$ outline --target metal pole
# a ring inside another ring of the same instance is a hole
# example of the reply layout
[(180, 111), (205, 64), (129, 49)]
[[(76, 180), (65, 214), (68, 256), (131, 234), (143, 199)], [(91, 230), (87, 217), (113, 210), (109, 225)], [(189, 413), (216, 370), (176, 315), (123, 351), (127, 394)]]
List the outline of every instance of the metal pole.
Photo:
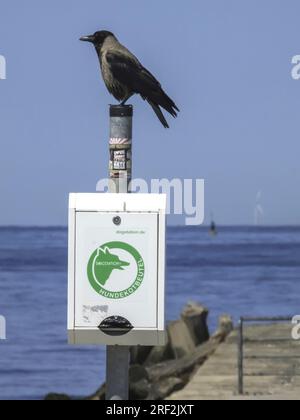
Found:
[(128, 400), (129, 398), (129, 347), (125, 346), (107, 346), (106, 378), (106, 400)]
[[(109, 192), (114, 193), (130, 193), (130, 184), (132, 176), (132, 126), (133, 108), (131, 105), (123, 106), (116, 106), (110, 105), (110, 162), (109, 167), (110, 175)], [(127, 346), (107, 346), (106, 384), (106, 400), (128, 400), (129, 396), (129, 362), (130, 348)]]
[(132, 127), (133, 107), (129, 105), (127, 106), (110, 106), (110, 168), (109, 166), (110, 174), (110, 180), (109, 191), (112, 193), (129, 193), (130, 183), (132, 176)]
[(242, 317), (239, 322), (238, 341), (238, 391), (239, 395), (243, 395), (244, 393), (244, 347), (243, 334), (243, 330), (244, 322)]

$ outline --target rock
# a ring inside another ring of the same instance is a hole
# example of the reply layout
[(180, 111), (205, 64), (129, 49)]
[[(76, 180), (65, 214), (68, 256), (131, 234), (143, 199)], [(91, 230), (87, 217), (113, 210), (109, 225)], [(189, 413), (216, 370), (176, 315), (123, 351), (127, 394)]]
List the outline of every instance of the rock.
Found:
[(209, 340), (209, 336), (210, 338), (207, 322), (209, 311), (206, 307), (194, 302), (189, 302), (182, 312), (181, 317), (189, 329), (190, 335), (192, 337), (195, 347)]
[(151, 387), (149, 380), (149, 375), (147, 370), (143, 366), (139, 365), (131, 365), (129, 371), (129, 394), (130, 400), (143, 400), (147, 398), (149, 394)]
[(186, 324), (183, 320), (178, 320), (180, 321), (175, 321), (170, 323), (168, 327), (168, 335), (171, 347), (176, 359), (180, 359), (180, 358), (192, 353), (195, 349), (195, 345), (190, 333), (189, 329)]
[(149, 355), (146, 360), (144, 365), (146, 366), (150, 366), (168, 360), (174, 359), (174, 354), (171, 347), (169, 340), (168, 341), (165, 346), (157, 346), (153, 347)]
[(131, 383), (129, 389), (129, 399), (132, 400), (143, 400), (147, 399), (151, 389), (151, 385), (147, 379), (143, 379), (135, 383)]
[(149, 395), (147, 399), (150, 400), (163, 400), (174, 392), (176, 392), (180, 390), (185, 386), (185, 382), (179, 378), (174, 377), (170, 377), (152, 385), (150, 394)]
[(231, 316), (224, 314), (226, 315), (222, 315), (219, 319), (219, 325), (217, 330), (212, 337), (212, 339), (220, 343), (224, 342), (225, 340), (230, 334), (234, 329), (234, 324)]
[(136, 383), (144, 379), (149, 380), (149, 376), (148, 372), (143, 366), (139, 365), (131, 365), (129, 369), (129, 382), (132, 383)]
[(72, 400), (68, 395), (64, 394), (49, 393), (45, 398), (46, 401), (70, 401)]
[(130, 348), (130, 362), (132, 365), (137, 364), (144, 364), (151, 351), (154, 348), (150, 346), (134, 346)]

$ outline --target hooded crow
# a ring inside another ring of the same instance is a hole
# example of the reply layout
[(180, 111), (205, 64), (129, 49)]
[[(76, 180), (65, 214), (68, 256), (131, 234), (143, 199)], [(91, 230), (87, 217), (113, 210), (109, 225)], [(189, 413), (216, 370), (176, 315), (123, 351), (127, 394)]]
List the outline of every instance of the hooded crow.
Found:
[(156, 79), (127, 48), (120, 44), (114, 34), (108, 31), (97, 31), (94, 35), (84, 36), (79, 40), (92, 43), (95, 47), (99, 58), (103, 78), (109, 92), (124, 106), (128, 99), (135, 94), (140, 94), (142, 98), (148, 102), (164, 127), (170, 128), (162, 112), (161, 107), (171, 114), (175, 118), (179, 110), (174, 102), (164, 91), (161, 85)]

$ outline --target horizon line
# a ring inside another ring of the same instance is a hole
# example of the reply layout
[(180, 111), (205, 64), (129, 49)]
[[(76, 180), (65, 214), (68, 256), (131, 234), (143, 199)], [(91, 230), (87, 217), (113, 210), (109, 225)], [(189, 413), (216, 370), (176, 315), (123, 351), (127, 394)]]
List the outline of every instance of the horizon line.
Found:
[[(226, 227), (233, 228), (300, 228), (300, 223), (298, 224), (264, 224), (260, 225), (246, 224), (217, 224), (217, 228), (228, 228)], [(47, 228), (56, 229), (68, 229), (68, 225), (59, 225), (53, 224), (45, 225), (47, 224), (39, 225), (31, 225), (23, 224), (25, 225), (20, 224), (12, 225), (14, 224), (2, 225), (0, 223), (0, 229), (43, 229)], [(203, 224), (196, 226), (190, 226), (183, 224), (168, 224), (167, 227), (176, 228), (176, 227), (181, 228), (209, 228), (211, 224)]]

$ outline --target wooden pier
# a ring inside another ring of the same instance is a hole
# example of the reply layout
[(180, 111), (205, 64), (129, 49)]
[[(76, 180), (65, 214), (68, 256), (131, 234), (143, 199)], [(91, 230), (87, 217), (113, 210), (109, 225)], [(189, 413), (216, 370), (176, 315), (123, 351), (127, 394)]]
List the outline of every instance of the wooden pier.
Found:
[(192, 379), (184, 389), (170, 396), (168, 400), (249, 400), (300, 400), (300, 341), (292, 340), (292, 324), (257, 325), (252, 325), (244, 328), (245, 343), (244, 348), (244, 395), (239, 395), (238, 390), (238, 334), (235, 330), (227, 339), (195, 374)]

